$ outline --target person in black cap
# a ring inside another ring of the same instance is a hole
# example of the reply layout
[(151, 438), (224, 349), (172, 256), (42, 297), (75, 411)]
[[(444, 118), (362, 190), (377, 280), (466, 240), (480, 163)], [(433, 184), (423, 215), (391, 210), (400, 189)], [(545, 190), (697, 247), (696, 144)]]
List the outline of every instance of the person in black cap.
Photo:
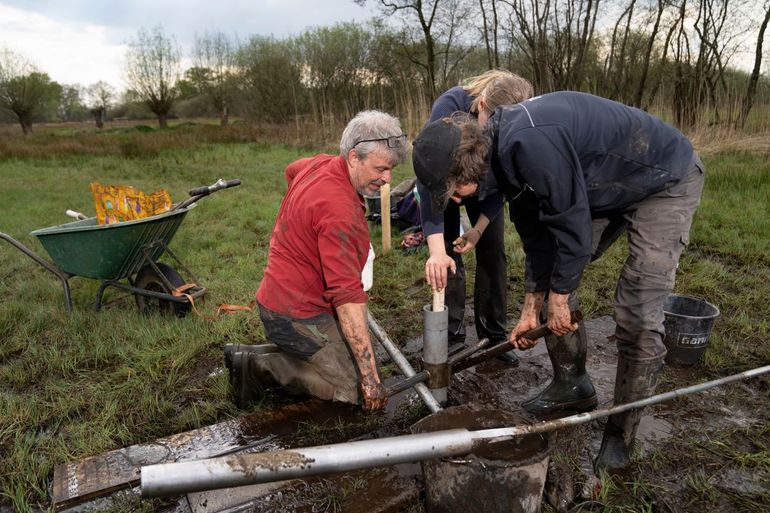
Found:
[[(462, 196), (477, 189), (480, 184), (496, 186), (509, 200), (511, 218), (520, 236), (525, 253), (525, 297), (520, 318), (510, 337), (511, 345), (523, 350), (537, 343), (520, 336), (537, 325), (541, 309), (553, 334), (563, 337), (579, 328), (570, 319), (570, 298), (578, 288), (585, 266), (610, 246), (625, 230), (630, 252), (621, 271), (615, 294), (615, 337), (619, 353), (615, 389), (615, 404), (627, 403), (653, 394), (665, 355), (663, 302), (673, 289), (679, 258), (689, 239), (691, 223), (703, 189), (704, 167), (687, 138), (672, 126), (640, 110), (588, 94), (573, 92), (557, 92), (533, 98), (514, 106), (497, 108), (483, 133), (465, 119), (444, 119), (427, 126), (414, 142), (414, 164), (416, 175), (440, 197)], [(628, 465), (642, 410), (638, 409), (609, 417), (595, 467), (613, 473)], [(554, 403), (575, 401), (581, 385), (574, 377), (585, 373), (585, 361), (557, 367), (553, 353), (554, 381), (538, 397)], [(474, 165), (480, 152), (488, 153), (492, 174), (482, 165)], [(441, 160), (449, 172), (435, 173), (439, 167), (425, 164)]]
[[(436, 195), (418, 179), (417, 184), (423, 233), (426, 237), (429, 253), (425, 266), (426, 280), (436, 289), (444, 289), (449, 319), (449, 343), (464, 343), (466, 335), (464, 323), (466, 291), (465, 272), (462, 255), (476, 249), (477, 262), (473, 293), (475, 325), (478, 338), (488, 338), (492, 344), (507, 340), (506, 317), (507, 264), (504, 247), (504, 218), (500, 213), (503, 197), (494, 190), (483, 190), (478, 194), (453, 201)], [(445, 92), (434, 102), (428, 124), (456, 112), (470, 113), (483, 125), (498, 105), (517, 103), (533, 95), (533, 88), (528, 81), (510, 72), (502, 70), (491, 70), (468, 80), (468, 85), (454, 87)], [(460, 236), (461, 219), (460, 206), (465, 206), (472, 227)], [(501, 360), (514, 364), (519, 362), (513, 350), (500, 356)]]

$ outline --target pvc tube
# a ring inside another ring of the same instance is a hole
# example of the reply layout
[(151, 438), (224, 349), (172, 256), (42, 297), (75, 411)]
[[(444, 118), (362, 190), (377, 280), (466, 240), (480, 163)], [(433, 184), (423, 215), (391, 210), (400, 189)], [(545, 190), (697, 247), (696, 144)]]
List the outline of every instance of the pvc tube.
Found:
[(448, 354), (448, 310), (444, 305), (440, 311), (434, 311), (431, 304), (423, 306), (424, 331), (423, 336), (423, 366), (431, 375), (427, 385), (433, 395), (440, 404), (447, 404), (447, 391), (449, 379), (449, 369), (447, 364)]
[(472, 450), (473, 441), (470, 432), (464, 429), (451, 430), (398, 437), (398, 444), (394, 445), (393, 439), (388, 438), (265, 453), (234, 455), (202, 460), (144, 466), (141, 470), (141, 492), (143, 497), (148, 498), (292, 479), (374, 467), (385, 466), (443, 457), (467, 454)]

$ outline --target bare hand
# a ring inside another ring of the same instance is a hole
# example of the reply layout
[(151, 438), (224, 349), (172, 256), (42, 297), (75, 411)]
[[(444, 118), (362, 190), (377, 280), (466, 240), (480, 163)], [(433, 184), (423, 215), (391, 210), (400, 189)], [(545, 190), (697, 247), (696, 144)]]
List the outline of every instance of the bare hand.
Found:
[(522, 337), (523, 334), (539, 326), (537, 316), (531, 315), (522, 317), (510, 335), (509, 341), (514, 348), (522, 350), (528, 349), (535, 346), (538, 342), (537, 340), (530, 340)]
[(367, 381), (362, 381), (361, 388), (363, 399), (363, 404), (362, 406), (364, 410), (377, 410), (382, 409), (386, 406), (388, 399), (385, 388), (382, 385), (378, 380), (371, 380)]
[(464, 254), (475, 248), (481, 237), (481, 232), (476, 228), (471, 228), (453, 242), (454, 252), (460, 254)]
[(571, 323), (571, 314), (568, 302), (569, 294), (559, 294), (550, 292), (548, 302), (548, 327), (556, 336), (563, 336), (578, 329), (578, 323)]
[(450, 269), (454, 274), (456, 271), (456, 263), (451, 257), (445, 254), (430, 256), (425, 265), (425, 274), (426, 280), (431, 287), (436, 290), (445, 289), (447, 285), (447, 269)]

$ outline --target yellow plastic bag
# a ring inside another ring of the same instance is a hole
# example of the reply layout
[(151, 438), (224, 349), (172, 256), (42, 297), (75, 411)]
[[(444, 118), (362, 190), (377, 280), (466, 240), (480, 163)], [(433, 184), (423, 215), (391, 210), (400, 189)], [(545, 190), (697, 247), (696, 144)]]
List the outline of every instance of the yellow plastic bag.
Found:
[(98, 225), (111, 224), (145, 218), (168, 211), (172, 205), (170, 194), (164, 189), (148, 194), (129, 186), (123, 186), (103, 185), (97, 182), (90, 183)]

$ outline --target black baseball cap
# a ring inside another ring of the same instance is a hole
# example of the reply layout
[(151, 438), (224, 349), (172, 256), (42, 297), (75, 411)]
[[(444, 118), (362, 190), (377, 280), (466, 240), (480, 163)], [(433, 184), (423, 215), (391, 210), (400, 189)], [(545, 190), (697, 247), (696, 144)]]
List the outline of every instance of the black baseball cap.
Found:
[(459, 127), (448, 119), (439, 119), (425, 126), (413, 143), (413, 165), (416, 176), (431, 194), (433, 212), (438, 214), (444, 211), (450, 198), (447, 189), (447, 179), (458, 147), (461, 139), (461, 131)]

